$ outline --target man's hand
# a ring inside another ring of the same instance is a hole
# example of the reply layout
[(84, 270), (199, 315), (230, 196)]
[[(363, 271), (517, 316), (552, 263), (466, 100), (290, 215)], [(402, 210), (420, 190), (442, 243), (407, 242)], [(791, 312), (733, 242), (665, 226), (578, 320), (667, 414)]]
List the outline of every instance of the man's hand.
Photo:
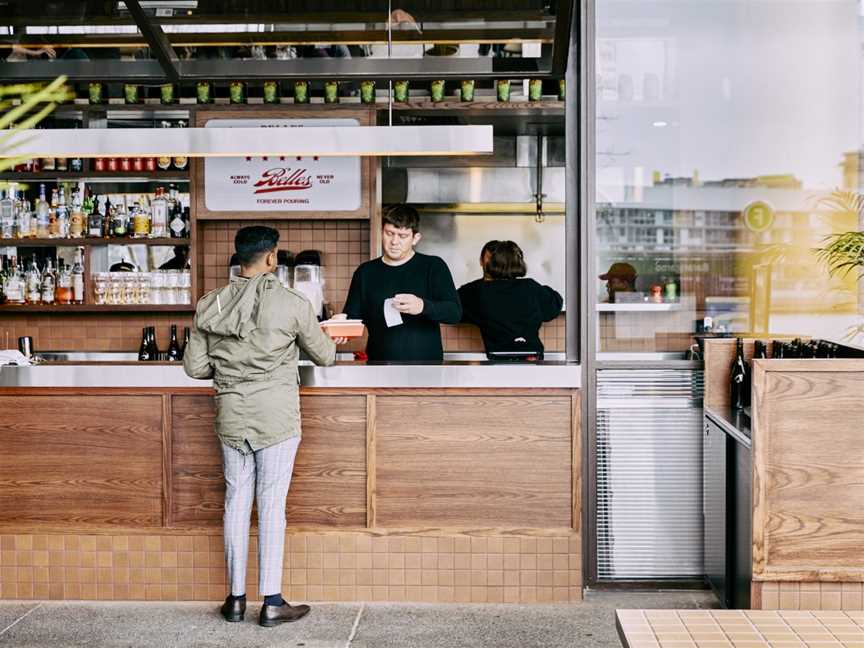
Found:
[(424, 308), (424, 301), (420, 298), (411, 294), (396, 294), (393, 299), (394, 308), (399, 312), (412, 315), (420, 315)]

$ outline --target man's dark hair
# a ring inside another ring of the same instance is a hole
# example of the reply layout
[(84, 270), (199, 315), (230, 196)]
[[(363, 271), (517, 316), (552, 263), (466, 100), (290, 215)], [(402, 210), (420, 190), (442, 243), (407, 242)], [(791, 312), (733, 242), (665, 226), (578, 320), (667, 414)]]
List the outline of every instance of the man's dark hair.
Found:
[(514, 241), (498, 241), (492, 250), (489, 259), (484, 268), (487, 274), (493, 279), (512, 279), (524, 277), (527, 271), (523, 253), (520, 247)]
[(388, 225), (401, 229), (411, 229), (414, 235), (419, 231), (419, 215), (416, 209), (404, 204), (397, 204), (386, 207), (383, 212), (382, 219), (382, 225)]
[(272, 252), (277, 246), (279, 239), (279, 234), (276, 229), (264, 226), (247, 226), (238, 230), (235, 236), (235, 249), (241, 265), (250, 266), (260, 259), (262, 255)]

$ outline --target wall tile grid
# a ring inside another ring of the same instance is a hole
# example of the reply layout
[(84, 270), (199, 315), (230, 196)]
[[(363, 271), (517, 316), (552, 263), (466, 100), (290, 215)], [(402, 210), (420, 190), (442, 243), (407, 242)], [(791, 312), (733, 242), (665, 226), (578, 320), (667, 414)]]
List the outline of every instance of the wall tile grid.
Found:
[[(370, 237), (368, 221), (214, 221), (198, 223), (202, 242), (198, 252), (199, 293), (203, 294), (227, 283), (229, 261), (233, 251), (233, 236), (240, 226), (262, 224), (276, 227), (280, 233), (280, 248), (296, 253), (305, 249), (317, 249), (323, 251), (326, 268), (325, 298), (337, 312), (342, 309), (354, 269), (369, 257)], [(143, 326), (156, 326), (160, 347), (167, 347), (170, 325), (175, 322), (180, 328), (191, 325), (192, 314), (104, 314), (46, 315), (0, 314), (0, 346), (15, 348), (18, 336), (32, 335), (37, 349), (111, 351), (137, 351)], [(477, 352), (484, 350), (478, 329), (472, 326), (443, 326), (444, 349), (448, 351)], [(541, 329), (541, 338), (547, 351), (565, 351), (565, 319), (563, 315)], [(361, 340), (346, 346), (345, 350), (361, 350), (365, 346)]]
[[(577, 602), (582, 600), (580, 541), (579, 535), (555, 537), (387, 536), (345, 532), (341, 533), (295, 533), (286, 538), (283, 592), (291, 601), (532, 602)], [(71, 535), (0, 535), (0, 599), (185, 600), (222, 600), (226, 594), (226, 578), (221, 535)], [(257, 537), (251, 539), (247, 594), (251, 600), (257, 600)]]
[(762, 582), (753, 584), (757, 588), (761, 588), (761, 605), (758, 609), (771, 610), (864, 610), (864, 583), (858, 582), (831, 583), (825, 582)]

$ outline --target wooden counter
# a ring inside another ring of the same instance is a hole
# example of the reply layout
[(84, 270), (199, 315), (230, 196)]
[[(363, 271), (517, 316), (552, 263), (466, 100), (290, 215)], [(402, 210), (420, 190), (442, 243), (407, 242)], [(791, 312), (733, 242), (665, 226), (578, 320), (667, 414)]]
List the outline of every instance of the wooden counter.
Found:
[[(753, 608), (840, 609), (864, 609), (864, 435), (861, 416), (864, 411), (864, 359), (755, 360), (754, 364), (752, 418), (752, 568), (753, 572), (752, 603)], [(735, 351), (735, 340), (709, 341), (706, 346), (706, 407), (727, 408), (729, 403), (728, 374)], [(745, 353), (752, 355), (752, 340), (745, 345)]]
[[(573, 601), (581, 599), (581, 452), (578, 391), (559, 389), (502, 390), (460, 389), (396, 390), (303, 388), (301, 396), (303, 434), (287, 505), (288, 531), (285, 591), (296, 600)], [(202, 389), (0, 388), (0, 484), (0, 598), (184, 599), (224, 597), (224, 565), (221, 558), (223, 483), (211, 391)], [(250, 571), (250, 596), (254, 591), (254, 571)]]

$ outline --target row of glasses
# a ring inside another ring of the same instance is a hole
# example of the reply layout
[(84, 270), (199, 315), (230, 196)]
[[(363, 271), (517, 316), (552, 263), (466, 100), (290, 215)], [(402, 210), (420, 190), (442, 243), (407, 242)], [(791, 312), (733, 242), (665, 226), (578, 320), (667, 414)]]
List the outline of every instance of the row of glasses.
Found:
[(96, 304), (121, 305), (132, 305), (191, 304), (191, 275), (190, 271), (170, 270), (157, 270), (150, 272), (106, 272), (94, 273), (94, 295)]

